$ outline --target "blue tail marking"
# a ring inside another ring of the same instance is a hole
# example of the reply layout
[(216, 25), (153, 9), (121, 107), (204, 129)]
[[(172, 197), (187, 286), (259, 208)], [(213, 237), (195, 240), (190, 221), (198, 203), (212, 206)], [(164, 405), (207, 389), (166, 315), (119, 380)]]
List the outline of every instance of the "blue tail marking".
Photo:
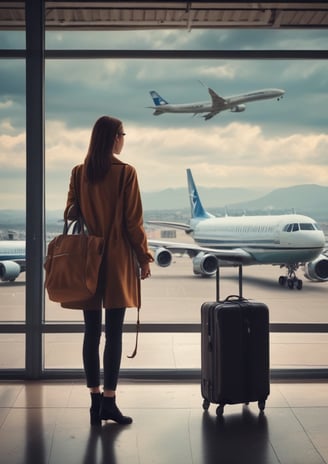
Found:
[(205, 210), (201, 202), (195, 183), (190, 169), (187, 169), (187, 173), (188, 187), (189, 195), (191, 210), (191, 214), (192, 218), (197, 218), (201, 219), (213, 217), (213, 215), (212, 215)]
[(156, 91), (153, 90), (149, 92), (152, 98), (155, 105), (155, 106), (159, 106), (164, 105), (169, 103), (159, 95)]

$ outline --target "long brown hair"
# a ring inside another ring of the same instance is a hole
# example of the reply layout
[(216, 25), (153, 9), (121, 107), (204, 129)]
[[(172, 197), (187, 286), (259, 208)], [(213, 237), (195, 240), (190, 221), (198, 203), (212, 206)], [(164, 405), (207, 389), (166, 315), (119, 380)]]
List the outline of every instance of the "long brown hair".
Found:
[(122, 126), (122, 122), (118, 119), (108, 116), (101, 116), (95, 123), (92, 130), (88, 151), (85, 159), (86, 177), (90, 183), (95, 183), (103, 179), (111, 166), (111, 156), (112, 154), (116, 136)]

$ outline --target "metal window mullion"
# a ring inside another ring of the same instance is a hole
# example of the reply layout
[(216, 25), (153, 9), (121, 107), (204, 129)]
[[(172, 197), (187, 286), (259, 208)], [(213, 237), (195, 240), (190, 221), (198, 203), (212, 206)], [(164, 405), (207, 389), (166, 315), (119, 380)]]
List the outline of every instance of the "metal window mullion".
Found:
[(42, 325), (44, 310), (43, 269), (43, 256), (45, 228), (44, 193), (44, 49), (45, 37), (44, 16), (45, 0), (26, 0), (26, 7), (26, 304), (26, 377), (32, 379), (40, 378), (43, 366)]
[(103, 59), (184, 59), (222, 59), (229, 60), (231, 59), (250, 60), (254, 59), (259, 60), (273, 59), (272, 60), (296, 59), (309, 60), (324, 60), (328, 58), (328, 50), (234, 50), (142, 50), (138, 49), (134, 50), (94, 49), (88, 50), (80, 49), (70, 50), (50, 49), (45, 52), (46, 59)]

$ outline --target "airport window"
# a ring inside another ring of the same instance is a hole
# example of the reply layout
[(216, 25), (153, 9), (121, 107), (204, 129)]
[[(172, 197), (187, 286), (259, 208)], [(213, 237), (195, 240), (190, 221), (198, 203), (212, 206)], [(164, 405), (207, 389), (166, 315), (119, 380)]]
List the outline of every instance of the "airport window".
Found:
[[(136, 166), (143, 195), (146, 219), (154, 219), (151, 203), (151, 191), (147, 193), (147, 183), (156, 178), (156, 190), (163, 188), (163, 197), (170, 199), (162, 209), (156, 211), (157, 219), (175, 222), (187, 222), (189, 213), (188, 194), (182, 204), (178, 193), (172, 201), (166, 189), (175, 175), (182, 171), (180, 183), (184, 183), (186, 157), (189, 153), (191, 162), (203, 149), (205, 132), (213, 147), (211, 168), (220, 176), (220, 168), (215, 167), (219, 159), (214, 157), (217, 151), (216, 134), (221, 129), (208, 124), (199, 117), (188, 118), (165, 114), (153, 117), (152, 110), (140, 107), (147, 106), (148, 90), (145, 85), (136, 97), (139, 103), (127, 109), (121, 108), (127, 132), (124, 159)], [(178, 330), (178, 325), (193, 331), (199, 322), (199, 309), (203, 301), (215, 298), (215, 278), (202, 279), (193, 274), (192, 259), (186, 254), (174, 253), (171, 266), (161, 268), (154, 264), (152, 268), (153, 280), (142, 283), (142, 302), (141, 315), (142, 327), (146, 330), (154, 330), (153, 334), (146, 332), (140, 335), (141, 351), (153, 354), (136, 361), (140, 369), (162, 368), (172, 369), (180, 363), (181, 352), (190, 353), (191, 359), (186, 360), (185, 369), (195, 368), (199, 359), (195, 362), (199, 337), (195, 332), (183, 335)], [(78, 84), (92, 92), (78, 106), (101, 108), (102, 101), (96, 102), (93, 82), (84, 82), (90, 72), (90, 60), (79, 59), (77, 64), (58, 59), (46, 61), (46, 74), (47, 120), (48, 136), (46, 140), (47, 212), (49, 219), (47, 234), (49, 240), (61, 227), (60, 216), (64, 203), (71, 165), (82, 161), (90, 130), (85, 110), (81, 116), (76, 114), (74, 123), (58, 125), (55, 117), (60, 120), (65, 118), (58, 104), (58, 91), (61, 90), (73, 114), (78, 96)], [(265, 300), (270, 297), (270, 312), (273, 324), (281, 322), (280, 306), (282, 297), (287, 308), (283, 313), (283, 322), (287, 324), (300, 323), (303, 318), (311, 323), (315, 320), (313, 312), (306, 312), (297, 320), (292, 310), (297, 289), (291, 292), (278, 286), (279, 275), (285, 273), (275, 266), (246, 267), (244, 271), (244, 296)], [(143, 76), (150, 67), (161, 70), (161, 60), (93, 60), (93, 69), (99, 68), (105, 73), (120, 73), (120, 84), (117, 88), (120, 104), (126, 97), (131, 103), (136, 83), (135, 76)], [(74, 334), (74, 341), (66, 334), (56, 335), (51, 333), (46, 336), (45, 364), (48, 370), (69, 363), (80, 367), (79, 349), (81, 338), (79, 334)], [(81, 312), (65, 310), (46, 299), (45, 306), (45, 322), (50, 326), (64, 322), (75, 327), (82, 325)], [(282, 351), (287, 348), (287, 336), (277, 334), (273, 339), (272, 369), (280, 369), (282, 365)], [(253, 234), (257, 232), (272, 234), (276, 229), (270, 225), (258, 226), (254, 224), (241, 226), (230, 226), (226, 233)], [(223, 268), (222, 273), (222, 294), (236, 293), (236, 269)], [(176, 231), (176, 236), (168, 237), (167, 231), (151, 227), (151, 237), (161, 239), (173, 239), (178, 242), (193, 240), (182, 231)], [(125, 335), (126, 347), (133, 345), (133, 332), (135, 321), (135, 310), (127, 311), (126, 322), (130, 329)], [(175, 60), (165, 59), (165, 76), (180, 75), (180, 68)], [(302, 350), (298, 343), (300, 338), (296, 336), (297, 342), (293, 343), (294, 357), (290, 357), (290, 364), (305, 369), (305, 364), (298, 364), (298, 355)], [(324, 284), (316, 292), (317, 310), (321, 313), (321, 306), (326, 290)], [(193, 137), (193, 146), (185, 150), (190, 135), (182, 141), (183, 134), (191, 129)], [(299, 231), (299, 223), (288, 223), (283, 229), (288, 232)], [(181, 88), (175, 89), (171, 79), (167, 91), (175, 93), (176, 98), (181, 97)], [(269, 288), (273, 281), (277, 283), (279, 295), (269, 296)], [(235, 166), (231, 161), (231, 155), (227, 154), (226, 169), (233, 174)], [(58, 179), (51, 171), (60, 167), (62, 187), (58, 190)], [(69, 344), (75, 354), (69, 361), (63, 354)], [(111, 95), (106, 82), (101, 82), (102, 97)], [(213, 61), (199, 60), (198, 67), (213, 67)], [(319, 335), (313, 334), (313, 343), (317, 348), (322, 347)], [(201, 182), (198, 164), (197, 160), (193, 172), (195, 178)], [(186, 59), (182, 63), (184, 69), (193, 67), (194, 62)], [(284, 63), (266, 61), (264, 68), (270, 65), (274, 68)], [(128, 83), (125, 96), (120, 88), (125, 78)], [(303, 292), (314, 285), (304, 279)], [(278, 130), (280, 123), (275, 119), (270, 130)], [(159, 345), (158, 350), (150, 348), (154, 337)], [(62, 140), (69, 140), (70, 144), (64, 153)], [(226, 115), (222, 114), (217, 116), (224, 127)], [(65, 74), (60, 69), (65, 69), (70, 78), (70, 82), (66, 83)], [(225, 64), (218, 60), (215, 64), (219, 68)], [(246, 63), (234, 63), (238, 67), (246, 67)], [(163, 167), (160, 160), (164, 160), (170, 167)], [(125, 360), (124, 368), (129, 369), (130, 363)], [(252, 111), (259, 111), (260, 102), (255, 110), (255, 102)], [(303, 279), (302, 271), (298, 270), (297, 275)], [(170, 355), (164, 350), (170, 345)], [(169, 300), (171, 309), (166, 309)], [(251, 109), (250, 103), (245, 113)], [(260, 69), (263, 63), (257, 62)], [(71, 80), (76, 82), (74, 89)], [(53, 86), (59, 90), (54, 93)], [(279, 105), (284, 101), (272, 103)], [(204, 154), (200, 160), (204, 163)], [(151, 159), (146, 154), (152, 153)], [(278, 203), (277, 210), (282, 206)]]
[[(223, 202), (215, 191), (203, 201), (205, 207), (223, 208), (231, 202), (240, 216), (240, 203), (246, 203), (245, 213), (250, 215), (255, 208), (246, 209), (256, 196), (263, 198), (278, 181), (284, 189), (295, 183), (308, 184), (317, 182), (318, 164), (322, 158), (319, 151), (305, 158), (308, 144), (315, 137), (322, 141), (326, 131), (325, 77), (328, 71), (327, 60), (312, 59), (309, 73), (309, 60), (269, 58), (237, 59), (232, 54), (225, 59), (208, 59), (201, 56), (201, 51), (220, 49), (218, 31), (172, 32), (169, 39), (162, 31), (89, 33), (48, 31), (46, 35), (45, 84), (45, 190), (46, 242), (63, 229), (62, 214), (65, 204), (71, 166), (83, 162), (92, 124), (99, 115), (112, 112), (123, 120), (127, 131), (123, 159), (136, 167), (142, 192), (146, 220), (159, 211), (163, 220), (186, 223), (190, 215), (188, 194), (182, 195), (180, 189), (186, 190), (185, 168), (190, 167), (198, 184), (209, 189), (246, 187), (238, 200), (231, 200), (231, 191)], [(123, 359), (124, 371), (158, 371), (197, 376), (200, 365), (199, 351), (200, 305), (216, 298), (214, 277), (205, 278), (194, 274), (192, 259), (185, 254), (173, 254), (172, 265), (166, 268), (153, 265), (153, 278), (142, 283), (140, 351), (136, 360)], [(41, 376), (82, 376), (80, 349), (83, 329), (82, 312), (65, 310), (45, 297), (44, 312), (30, 304), (26, 309), (25, 272), (0, 284), (0, 373), (20, 375), (25, 368), (25, 354), (39, 354)], [(295, 311), (295, 299), (299, 300), (299, 290), (279, 287), (279, 266), (244, 266), (244, 296), (269, 303), (272, 336), (271, 343), (273, 371), (317, 371), (327, 369), (327, 284), (304, 279), (302, 305)], [(25, 48), (25, 34), (19, 34), (8, 42), (0, 41), (5, 52), (0, 61), (0, 156), (1, 178), (0, 187), (1, 209), (1, 239), (24, 239), (26, 234), (25, 211), (26, 168), (25, 115), (25, 60), (16, 50)], [(214, 116), (207, 120), (200, 115), (154, 115), (149, 91), (154, 88), (171, 102), (209, 99), (208, 85), (220, 95), (235, 95), (252, 90), (254, 86), (287, 88), (287, 99), (251, 103)], [(262, 31), (267, 40), (272, 39), (272, 49), (294, 49), (292, 45), (306, 49), (314, 32), (284, 31), (285, 42), (272, 38), (277, 35)], [(326, 204), (319, 203), (302, 212), (313, 217), (319, 224), (291, 223), (284, 226), (283, 231), (326, 229)], [(227, 51), (247, 45), (248, 50), (257, 50), (261, 31), (245, 32), (245, 43), (240, 43), (241, 32), (227, 31), (230, 41), (225, 42)], [(222, 266), (222, 295), (235, 294), (237, 289), (236, 268)], [(256, 202), (258, 215), (286, 212), (290, 205), (285, 205), (286, 195), (273, 203)], [(133, 347), (136, 312), (132, 309), (127, 312), (124, 351)], [(279, 233), (271, 225), (256, 226), (256, 222), (250, 226), (230, 226), (227, 235), (239, 232)], [(192, 242), (192, 237), (179, 230), (175, 233), (151, 229), (154, 238)], [(165, 59), (149, 57), (146, 52), (154, 51), (155, 37), (158, 50), (170, 49)], [(26, 338), (33, 333), (41, 336), (42, 352)], [(5, 209), (20, 210), (20, 216), (8, 219)], [(178, 61), (174, 53), (195, 50), (195, 57), (181, 55)], [(324, 161), (321, 166), (322, 184), (328, 185)], [(104, 56), (114, 50), (129, 52), (122, 55)], [(32, 312), (36, 319), (26, 325), (26, 315)], [(323, 43), (324, 31), (317, 31), (318, 43)], [(140, 49), (141, 58), (133, 58), (134, 49)], [(101, 49), (105, 53), (101, 59), (94, 51)], [(0, 39), (7, 37), (4, 31), (0, 32)], [(8, 50), (12, 52), (12, 59), (8, 59)]]

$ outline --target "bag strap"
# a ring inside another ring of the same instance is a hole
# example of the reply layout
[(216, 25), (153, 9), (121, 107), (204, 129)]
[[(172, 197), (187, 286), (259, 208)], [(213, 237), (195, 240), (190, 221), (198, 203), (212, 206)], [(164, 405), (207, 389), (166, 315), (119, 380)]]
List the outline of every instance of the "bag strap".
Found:
[(79, 216), (83, 219), (83, 223), (84, 221), (84, 219), (82, 213), (79, 197), (79, 192), (78, 183), (80, 183), (78, 179), (78, 167), (77, 167), (74, 172), (74, 184), (75, 198), (76, 204), (78, 211)]
[(131, 355), (126, 355), (128, 356), (126, 357), (131, 359), (135, 357), (137, 353), (138, 345), (138, 341), (140, 329), (140, 318), (141, 298), (141, 289), (140, 280), (140, 276), (141, 275), (137, 276), (138, 288), (138, 296), (139, 304), (137, 308), (137, 312), (136, 331), (135, 346), (133, 351)]
[[(79, 198), (79, 191), (77, 185), (78, 180), (77, 177), (78, 173), (77, 172), (77, 167), (73, 172), (73, 180), (75, 196), (75, 202), (69, 208), (66, 215), (64, 223), (63, 234), (69, 234), (67, 233), (78, 234), (82, 234), (84, 235), (89, 233), (88, 228), (83, 217), (80, 205)], [(70, 210), (74, 210), (74, 219), (70, 220), (68, 219), (70, 215)]]
[[(135, 346), (133, 351), (131, 355), (127, 355), (127, 358), (131, 359), (135, 357), (137, 353), (139, 336), (140, 328), (140, 319), (141, 299), (141, 290), (140, 277), (140, 273), (138, 273), (137, 276), (137, 283), (138, 301), (137, 314), (136, 327), (136, 331)], [(122, 195), (121, 191), (122, 192), (125, 169), (125, 164), (121, 174), (120, 183), (120, 196)]]

